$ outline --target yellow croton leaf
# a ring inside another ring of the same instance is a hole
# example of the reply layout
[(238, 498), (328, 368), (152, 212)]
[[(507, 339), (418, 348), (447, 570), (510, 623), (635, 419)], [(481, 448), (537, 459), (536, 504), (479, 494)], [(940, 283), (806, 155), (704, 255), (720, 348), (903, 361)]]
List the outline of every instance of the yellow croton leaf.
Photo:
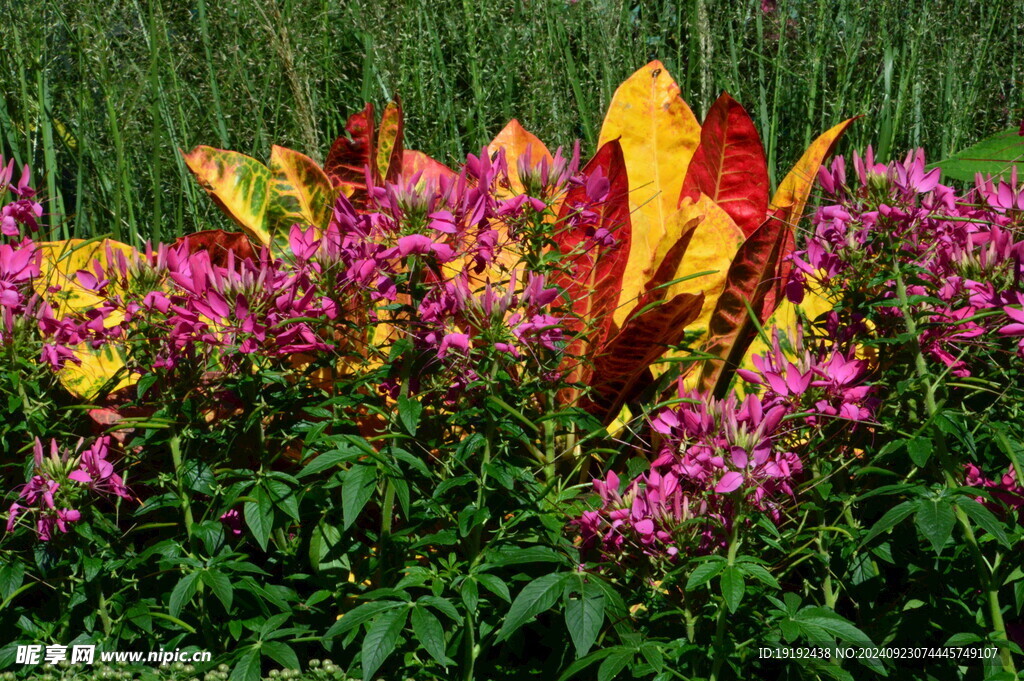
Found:
[[(693, 347), (699, 347), (706, 334), (710, 318), (725, 286), (728, 270), (744, 238), (742, 231), (728, 214), (708, 196), (701, 194), (698, 200), (684, 199), (673, 219), (685, 225), (699, 219), (691, 237), (690, 242), (672, 280), (679, 279), (703, 272), (708, 274), (675, 283), (668, 287), (667, 299), (683, 293), (704, 293), (704, 302), (697, 318), (688, 326), (688, 330), (700, 333), (700, 338), (693, 343)], [(651, 367), (656, 376), (668, 369), (668, 364), (656, 364)], [(667, 360), (684, 354), (670, 352), (664, 356)]]
[[(73, 239), (64, 241), (44, 242), (36, 244), (41, 254), (40, 276), (35, 283), (36, 290), (50, 305), (56, 318), (61, 319), (68, 315), (80, 315), (122, 292), (117, 281), (112, 281), (107, 296), (101, 296), (80, 284), (77, 275), (80, 270), (92, 271), (97, 260), (104, 271), (111, 268), (117, 259), (124, 258), (128, 264), (140, 257), (138, 251), (126, 244), (111, 240), (89, 240)], [(69, 362), (58, 372), (58, 379), (71, 394), (81, 399), (93, 399), (104, 387), (112, 392), (132, 385), (135, 379), (126, 372), (123, 354), (125, 348), (113, 343), (106, 343), (97, 350), (86, 342), (75, 347), (73, 351), (80, 364)], [(107, 328), (121, 323), (124, 318), (124, 311), (115, 309), (109, 313), (104, 323)]]
[(700, 140), (700, 124), (680, 95), (679, 87), (660, 61), (652, 61), (623, 82), (615, 92), (600, 133), (598, 147), (613, 139), (619, 138), (629, 176), (632, 231), (632, 244), (615, 321), (619, 327), (632, 310), (636, 300), (659, 265), (659, 253), (663, 257), (679, 237), (679, 223), (673, 220), (686, 171)]
[(268, 205), (268, 226), (272, 239), (287, 242), (291, 225), (297, 223), (310, 225), (318, 229), (325, 229), (331, 216), (331, 209), (336, 193), (324, 171), (308, 156), (286, 148), (273, 145), (269, 169), (273, 179), (270, 185), (270, 199)]
[(255, 159), (237, 152), (217, 149), (206, 146), (198, 146), (189, 153), (181, 152), (188, 167), (203, 188), (226, 214), (236, 222), (249, 237), (259, 244), (268, 245), (272, 242), (268, 222), (268, 211), (272, 178), (270, 169)]
[(831, 128), (814, 140), (778, 187), (770, 203), (769, 209), (770, 213), (780, 209), (787, 209), (786, 221), (794, 226), (799, 222), (816, 179), (818, 171), (824, 161), (831, 152), (839, 138), (856, 118), (850, 118)]
[(497, 198), (504, 199), (524, 193), (524, 186), (518, 174), (518, 165), (519, 159), (529, 153), (529, 166), (536, 166), (545, 158), (551, 165), (554, 159), (547, 147), (540, 139), (522, 127), (518, 120), (513, 119), (505, 127), (491, 142), (487, 148), (488, 155), (492, 157), (500, 150), (504, 150), (509, 176), (510, 188), (500, 188), (496, 193)]

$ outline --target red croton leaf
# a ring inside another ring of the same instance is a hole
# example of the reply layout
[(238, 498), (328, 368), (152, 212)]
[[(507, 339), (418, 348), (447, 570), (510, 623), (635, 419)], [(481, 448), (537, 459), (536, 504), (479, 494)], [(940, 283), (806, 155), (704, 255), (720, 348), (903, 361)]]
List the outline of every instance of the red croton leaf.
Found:
[(375, 158), (374, 109), (372, 103), (367, 103), (363, 111), (350, 116), (346, 124), (347, 135), (339, 136), (333, 143), (324, 165), (324, 170), (334, 187), (341, 187), (357, 208), (365, 206), (366, 198), (366, 187), (365, 170), (368, 166), (376, 174)]
[(686, 328), (700, 313), (704, 299), (703, 295), (682, 293), (666, 302), (659, 303), (628, 318), (623, 327), (606, 345), (603, 351), (596, 359), (591, 385), (593, 389), (584, 407), (604, 424), (608, 424), (618, 416), (622, 406), (640, 394), (653, 380), (649, 366), (663, 355), (668, 347), (679, 343), (683, 338)]
[(243, 232), (229, 232), (222, 230), (208, 230), (184, 236), (177, 239), (174, 246), (178, 246), (185, 243), (190, 254), (206, 250), (210, 255), (211, 263), (216, 266), (226, 267), (228, 263), (228, 253), (233, 251), (236, 264), (247, 258), (254, 259), (258, 256), (249, 238)]
[[(613, 330), (613, 316), (620, 292), (630, 249), (631, 235), (628, 182), (622, 151), (618, 140), (612, 140), (601, 147), (582, 172), (584, 183), (569, 190), (560, 210), (554, 239), (563, 257), (563, 268), (552, 279), (562, 289), (574, 313), (562, 326), (569, 336), (575, 338), (565, 353), (570, 358), (587, 357), (602, 348)], [(572, 369), (570, 382), (588, 382), (593, 368), (584, 362)], [(602, 245), (602, 237), (614, 240), (608, 245)], [(588, 192), (600, 192), (601, 196), (591, 196)]]
[(710, 321), (705, 351), (714, 357), (704, 362), (699, 386), (719, 397), (724, 396), (734, 372), (738, 367), (748, 347), (756, 335), (756, 327), (751, 317), (751, 310), (760, 324), (770, 316), (781, 299), (779, 294), (781, 264), (793, 246), (792, 231), (787, 223), (774, 215), (766, 220), (741, 246), (728, 271), (725, 288), (718, 300)]
[(679, 202), (688, 197), (696, 201), (702, 192), (718, 204), (734, 221), (746, 236), (750, 236), (763, 222), (768, 207), (769, 179), (764, 151), (753, 121), (741, 105), (723, 92), (709, 110), (701, 129), (701, 141), (690, 163), (681, 191)]
[(456, 172), (421, 151), (409, 150), (403, 150), (401, 180), (408, 181), (418, 173), (422, 173), (420, 177), (420, 182), (430, 180), (439, 183), (442, 177), (454, 179), (458, 176)]

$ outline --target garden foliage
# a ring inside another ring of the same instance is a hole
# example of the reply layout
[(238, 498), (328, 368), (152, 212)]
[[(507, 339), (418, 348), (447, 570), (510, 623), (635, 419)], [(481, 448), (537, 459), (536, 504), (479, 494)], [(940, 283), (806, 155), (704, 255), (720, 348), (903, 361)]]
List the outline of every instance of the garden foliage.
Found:
[[(551, 151), (514, 121), (456, 170), (404, 147), (402, 109), (392, 102), (377, 122), (371, 106), (352, 116), (321, 167), (305, 154), (274, 146), (268, 165), (235, 152), (199, 146), (184, 157), (199, 182), (245, 235), (212, 230), (139, 250), (109, 240), (44, 241), (37, 232), (42, 210), (26, 168), (15, 185), (13, 163), (0, 176), (6, 193), (0, 248), (0, 383), (9, 419), (0, 429), (7, 512), (0, 547), (0, 623), (22, 642), (95, 642), (107, 648), (208, 648), (242, 680), (328, 654), (356, 678), (645, 678), (931, 678), (1014, 678), (1024, 580), (1019, 564), (1024, 463), (1020, 359), (1024, 354), (1023, 188), (982, 176), (965, 192), (943, 185), (919, 152), (887, 165), (868, 154), (822, 166), (849, 119), (816, 139), (773, 193), (758, 133), (741, 105), (723, 93), (699, 125), (664, 66), (653, 61), (621, 85), (609, 108), (595, 157), (582, 164), (578, 149)], [(880, 658), (767, 660), (760, 647), (793, 646), (930, 646), (941, 653), (923, 662)], [(806, 237), (796, 232), (816, 179), (824, 194)], [(0, 666), (12, 663), (16, 641), (0, 649)]]

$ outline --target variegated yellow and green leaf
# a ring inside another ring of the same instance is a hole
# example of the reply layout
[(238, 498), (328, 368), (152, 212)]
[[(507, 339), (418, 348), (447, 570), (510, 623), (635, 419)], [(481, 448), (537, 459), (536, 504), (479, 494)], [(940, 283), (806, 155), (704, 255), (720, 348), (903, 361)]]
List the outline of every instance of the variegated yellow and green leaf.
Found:
[(251, 239), (260, 244), (269, 245), (271, 241), (268, 217), (272, 176), (270, 169), (255, 159), (240, 153), (203, 146), (198, 146), (183, 156), (190, 170), (202, 186), (227, 216), (234, 220)]
[(286, 148), (274, 145), (272, 149), (269, 169), (272, 176), (267, 224), (270, 235), (275, 245), (286, 247), (290, 226), (296, 223), (325, 229), (331, 215), (331, 208), (336, 192), (323, 170), (308, 156)]

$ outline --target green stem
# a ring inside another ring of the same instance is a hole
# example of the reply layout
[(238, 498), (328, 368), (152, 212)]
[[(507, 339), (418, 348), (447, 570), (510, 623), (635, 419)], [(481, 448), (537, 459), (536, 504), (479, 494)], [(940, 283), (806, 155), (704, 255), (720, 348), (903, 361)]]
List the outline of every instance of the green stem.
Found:
[(181, 437), (179, 433), (174, 433), (171, 437), (170, 442), (170, 446), (178, 490), (182, 505), (187, 536), (191, 540), (194, 521), (189, 497), (183, 483), (183, 468), (181, 448)]
[[(718, 681), (722, 666), (725, 660), (723, 652), (728, 611), (724, 596), (720, 603), (716, 625), (715, 639), (713, 644), (714, 656), (712, 671), (708, 681)], [(734, 518), (732, 527), (730, 531), (726, 570), (730, 570), (735, 564), (736, 555), (741, 542), (739, 536), (739, 528), (743, 520), (742, 515), (738, 515)]]
[[(933, 421), (932, 434), (937, 447), (946, 489), (954, 490), (959, 486), (951, 470), (952, 466), (943, 433), (933, 420), (940, 410), (935, 399), (936, 385), (930, 381), (926, 361), (918, 340), (916, 324), (910, 313), (906, 287), (897, 263), (896, 270), (897, 294), (905, 322), (915, 350), (915, 367), (917, 375), (925, 386), (925, 405), (928, 418)], [(962, 529), (975, 562), (982, 588), (986, 594), (993, 639), (999, 647), (1003, 670), (1016, 675), (1016, 670), (1010, 649), (998, 594), (999, 585), (994, 579), (978, 543), (969, 519), (960, 507), (954, 504), (954, 513)]]

